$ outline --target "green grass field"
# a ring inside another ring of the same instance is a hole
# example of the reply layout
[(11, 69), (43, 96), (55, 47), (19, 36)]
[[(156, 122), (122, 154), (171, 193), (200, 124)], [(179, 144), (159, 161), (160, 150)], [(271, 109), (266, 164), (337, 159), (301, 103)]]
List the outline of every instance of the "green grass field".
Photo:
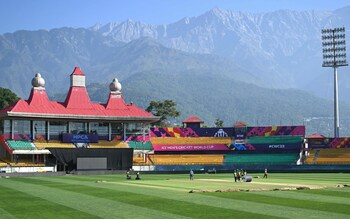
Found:
[[(233, 182), (233, 174), (196, 174), (193, 181), (188, 180), (188, 175), (181, 174), (165, 175), (142, 174), (140, 181), (133, 180), (127, 181), (124, 175), (105, 175), (83, 176), (70, 175), (59, 177), (20, 177), (0, 178), (0, 218), (123, 218), (350, 218), (350, 187), (336, 188), (337, 185), (350, 185), (350, 174), (283, 174), (271, 173), (268, 179), (256, 178), (251, 183)], [(308, 187), (313, 189), (283, 191), (273, 191), (278, 188), (296, 188), (299, 187)], [(246, 191), (234, 192), (215, 192), (216, 190), (240, 189)], [(213, 192), (189, 192), (199, 190), (215, 191)], [(252, 176), (259, 176), (253, 173)]]

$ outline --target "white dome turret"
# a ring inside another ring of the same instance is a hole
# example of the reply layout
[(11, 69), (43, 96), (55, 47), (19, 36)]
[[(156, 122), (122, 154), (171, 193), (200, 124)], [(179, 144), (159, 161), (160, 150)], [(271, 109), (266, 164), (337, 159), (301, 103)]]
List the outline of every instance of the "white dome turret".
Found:
[(121, 93), (121, 91), (122, 87), (117, 78), (114, 78), (112, 82), (111, 82), (109, 87), (111, 92), (120, 93)]
[(42, 78), (40, 73), (37, 73), (33, 79), (32, 80), (32, 86), (35, 88), (43, 88), (45, 85), (45, 80)]

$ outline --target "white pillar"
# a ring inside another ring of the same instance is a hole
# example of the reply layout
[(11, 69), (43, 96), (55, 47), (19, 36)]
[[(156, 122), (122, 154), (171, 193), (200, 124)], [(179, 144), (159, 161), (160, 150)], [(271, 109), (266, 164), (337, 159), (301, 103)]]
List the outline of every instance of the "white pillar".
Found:
[(112, 133), (111, 122), (109, 122), (108, 131), (108, 140), (111, 141), (112, 140), (111, 137)]
[(50, 139), (50, 121), (47, 121), (47, 141), (51, 140)]

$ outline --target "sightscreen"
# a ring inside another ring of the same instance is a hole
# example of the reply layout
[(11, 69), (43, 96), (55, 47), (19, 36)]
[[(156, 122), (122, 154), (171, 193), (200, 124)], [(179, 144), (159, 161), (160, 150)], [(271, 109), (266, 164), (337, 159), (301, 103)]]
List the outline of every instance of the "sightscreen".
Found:
[(105, 157), (77, 157), (77, 170), (107, 170), (107, 158)]
[(77, 164), (77, 158), (107, 158), (107, 170), (127, 170), (132, 168), (133, 156), (133, 148), (103, 148), (99, 149), (87, 148), (49, 148), (52, 155), (54, 155), (59, 163), (64, 165), (70, 170), (78, 169)]

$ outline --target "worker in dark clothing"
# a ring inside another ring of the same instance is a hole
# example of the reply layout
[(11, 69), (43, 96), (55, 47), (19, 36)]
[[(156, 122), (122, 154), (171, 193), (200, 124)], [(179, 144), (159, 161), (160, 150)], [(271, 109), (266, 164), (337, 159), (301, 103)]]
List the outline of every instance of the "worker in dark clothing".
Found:
[(190, 179), (191, 180), (193, 180), (194, 173), (193, 170), (190, 170), (190, 175), (189, 173)]
[(139, 173), (138, 171), (136, 174), (136, 176), (135, 180), (141, 180)]
[(263, 178), (267, 178), (268, 173), (266, 167), (265, 169)]
[(128, 170), (126, 173), (126, 178), (127, 180), (131, 180), (130, 172)]

